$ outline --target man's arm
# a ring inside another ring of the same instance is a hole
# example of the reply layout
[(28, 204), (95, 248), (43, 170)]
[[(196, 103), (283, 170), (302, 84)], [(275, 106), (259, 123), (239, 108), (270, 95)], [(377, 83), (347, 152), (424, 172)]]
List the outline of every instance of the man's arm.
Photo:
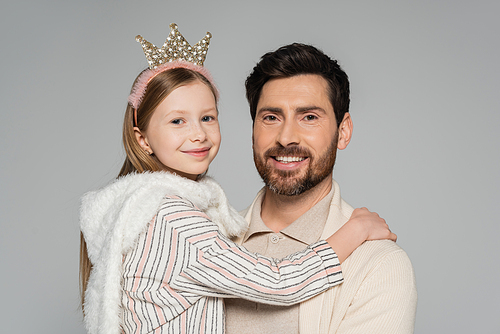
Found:
[(412, 265), (404, 250), (398, 250), (387, 255), (368, 273), (348, 308), (344, 318), (341, 322), (337, 334), (362, 334), (366, 333), (375, 334), (408, 334), (413, 333), (417, 301), (417, 293), (414, 273)]

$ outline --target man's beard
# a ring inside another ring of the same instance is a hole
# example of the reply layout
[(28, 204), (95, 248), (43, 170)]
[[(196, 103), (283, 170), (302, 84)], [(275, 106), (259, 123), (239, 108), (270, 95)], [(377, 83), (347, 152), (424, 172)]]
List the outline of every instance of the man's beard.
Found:
[[(336, 158), (338, 132), (324, 155), (314, 158), (308, 149), (298, 146), (285, 147), (279, 146), (268, 149), (263, 156), (259, 156), (254, 152), (254, 163), (260, 175), (267, 187), (275, 193), (280, 195), (291, 196), (299, 195), (316, 186), (332, 173)], [(284, 170), (274, 169), (271, 164), (267, 164), (268, 159), (272, 159), (279, 156), (297, 156), (308, 157), (310, 160), (306, 172), (301, 176), (297, 175), (303, 171), (300, 170)]]

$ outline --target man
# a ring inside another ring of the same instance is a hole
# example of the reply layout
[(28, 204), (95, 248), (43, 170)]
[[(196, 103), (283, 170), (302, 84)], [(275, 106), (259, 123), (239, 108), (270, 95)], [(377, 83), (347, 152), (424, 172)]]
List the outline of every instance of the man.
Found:
[[(253, 121), (253, 145), (255, 166), (266, 184), (244, 214), (249, 224), (249, 231), (238, 241), (251, 251), (278, 258), (303, 249), (306, 245), (331, 235), (347, 221), (353, 210), (340, 196), (339, 186), (332, 178), (337, 149), (345, 149), (351, 138), (353, 127), (349, 111), (349, 84), (347, 75), (336, 62), (314, 47), (301, 44), (292, 44), (264, 55), (246, 81), (247, 96)], [(405, 252), (395, 242), (384, 240), (365, 242), (342, 264), (344, 283), (325, 292), (299, 305), (288, 307), (268, 306), (238, 299), (226, 299), (227, 333), (342, 333), (374, 334), (413, 333), (417, 296), (413, 268)]]

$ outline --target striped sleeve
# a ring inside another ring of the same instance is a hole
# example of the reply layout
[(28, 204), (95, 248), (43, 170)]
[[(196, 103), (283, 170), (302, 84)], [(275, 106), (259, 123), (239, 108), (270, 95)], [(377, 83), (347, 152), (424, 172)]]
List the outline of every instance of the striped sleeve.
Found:
[(202, 212), (198, 210), (189, 202), (182, 199), (170, 203), (168, 210), (160, 210), (158, 218), (171, 229), (171, 233), (175, 240), (171, 250), (176, 256), (167, 270), (168, 285), (175, 290), (213, 297), (235, 297), (247, 299), (262, 303), (280, 305), (289, 305), (301, 302), (318, 294), (333, 286), (340, 284), (343, 280), (341, 269), (337, 256), (331, 247), (323, 240), (309, 246), (304, 250), (280, 260), (265, 257), (248, 251), (220, 234), (216, 225)]

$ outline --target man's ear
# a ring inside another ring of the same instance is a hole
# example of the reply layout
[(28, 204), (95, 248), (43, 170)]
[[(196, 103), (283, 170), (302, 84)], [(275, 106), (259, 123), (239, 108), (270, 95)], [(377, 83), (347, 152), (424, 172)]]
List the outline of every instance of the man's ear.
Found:
[(152, 148), (151, 148), (145, 135), (140, 131), (138, 127), (134, 127), (134, 134), (138, 143), (144, 151), (145, 151), (150, 155), (153, 153)]
[(342, 121), (339, 126), (338, 131), (339, 132), (337, 148), (341, 150), (345, 149), (349, 143), (351, 139), (353, 130), (353, 125), (351, 117), (349, 113), (345, 113)]

